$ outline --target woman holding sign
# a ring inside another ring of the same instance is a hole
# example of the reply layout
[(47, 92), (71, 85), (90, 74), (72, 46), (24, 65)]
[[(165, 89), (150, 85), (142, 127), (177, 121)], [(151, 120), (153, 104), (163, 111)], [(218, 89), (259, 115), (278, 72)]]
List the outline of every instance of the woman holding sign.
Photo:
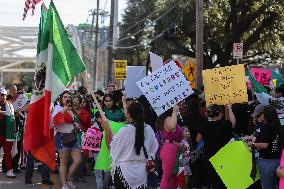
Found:
[(157, 130), (156, 136), (158, 140), (160, 149), (158, 152), (158, 157), (162, 162), (162, 173), (163, 171), (160, 188), (163, 189), (176, 189), (178, 186), (177, 177), (177, 173), (174, 173), (174, 169), (180, 150), (179, 145), (183, 138), (183, 131), (181, 127), (177, 125), (177, 117), (178, 105), (175, 105), (173, 108), (160, 115), (158, 119), (156, 124)]
[(204, 157), (207, 164), (208, 174), (212, 185), (212, 189), (227, 189), (212, 165), (208, 160), (213, 156), (233, 138), (233, 129), (236, 123), (235, 117), (232, 111), (232, 105), (227, 105), (229, 116), (229, 120), (224, 120), (223, 118), (222, 107), (218, 105), (214, 104), (209, 106), (207, 110), (209, 120), (200, 127), (198, 133), (196, 141), (199, 142), (204, 139)]
[(112, 170), (112, 176), (114, 183), (115, 187), (119, 189), (128, 189), (132, 188), (147, 189), (147, 172), (146, 167), (147, 157), (154, 157), (158, 146), (153, 129), (148, 125), (144, 124), (144, 110), (142, 105), (138, 102), (132, 102), (127, 108), (127, 112), (126, 116), (130, 124), (120, 129), (118, 133), (112, 137), (112, 133), (109, 124), (106, 120), (103, 121), (102, 126), (105, 130), (107, 138), (112, 138), (112, 141), (110, 145), (110, 153), (113, 161)]

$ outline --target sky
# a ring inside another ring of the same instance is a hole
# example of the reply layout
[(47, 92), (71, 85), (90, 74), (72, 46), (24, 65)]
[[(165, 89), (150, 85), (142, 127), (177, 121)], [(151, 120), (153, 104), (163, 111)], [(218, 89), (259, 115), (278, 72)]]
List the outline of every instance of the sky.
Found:
[[(31, 9), (28, 13), (25, 21), (22, 20), (22, 16), (24, 7), (25, 0), (0, 0), (0, 26), (7, 26), (30, 27), (38, 27), (40, 15), (40, 5), (37, 5), (36, 8), (35, 15), (31, 17)], [(65, 25), (72, 24), (76, 26), (80, 23), (84, 23), (88, 20), (91, 23), (91, 18), (88, 19), (89, 11), (91, 9), (96, 9), (97, 0), (53, 0), (54, 3), (64, 24)], [(100, 0), (100, 9), (104, 9), (109, 12), (110, 9), (110, 0)], [(126, 0), (116, 0), (119, 2), (118, 6), (119, 12), (119, 16), (126, 7)], [(50, 1), (51, 0), (42, 0), (48, 6)], [(121, 15), (118, 19), (121, 20)], [(106, 23), (110, 22), (107, 19)]]

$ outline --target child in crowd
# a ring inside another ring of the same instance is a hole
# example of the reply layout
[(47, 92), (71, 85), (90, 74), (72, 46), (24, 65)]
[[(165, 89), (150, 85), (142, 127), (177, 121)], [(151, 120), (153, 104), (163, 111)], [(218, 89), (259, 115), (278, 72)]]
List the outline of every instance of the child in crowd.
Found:
[[(190, 133), (187, 127), (185, 126), (182, 127), (183, 131), (183, 138), (181, 143), (182, 147), (182, 164), (184, 171), (184, 182), (182, 187), (182, 184), (179, 184), (180, 187), (185, 189), (188, 188), (189, 184), (189, 178), (192, 174), (191, 170), (189, 166), (189, 164), (191, 145)], [(181, 183), (180, 181), (179, 183)]]

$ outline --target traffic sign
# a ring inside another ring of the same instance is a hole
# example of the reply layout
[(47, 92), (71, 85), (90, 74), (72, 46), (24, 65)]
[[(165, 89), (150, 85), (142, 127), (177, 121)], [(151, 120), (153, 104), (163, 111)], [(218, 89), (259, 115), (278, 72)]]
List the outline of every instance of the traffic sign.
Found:
[(196, 76), (196, 65), (194, 61), (192, 60), (190, 60), (183, 68), (182, 70), (184, 74), (188, 81), (190, 81), (190, 84), (192, 88), (196, 88), (196, 80), (195, 82)]
[(233, 58), (236, 59), (242, 59), (243, 57), (243, 43), (234, 43), (233, 46)]
[(114, 74), (115, 80), (125, 80), (126, 78), (126, 74), (127, 60), (114, 60)]

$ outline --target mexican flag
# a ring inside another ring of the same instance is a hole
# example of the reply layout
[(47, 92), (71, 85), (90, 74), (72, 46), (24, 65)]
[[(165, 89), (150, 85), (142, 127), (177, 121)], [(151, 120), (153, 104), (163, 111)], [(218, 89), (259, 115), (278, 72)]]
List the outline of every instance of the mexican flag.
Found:
[(253, 88), (258, 101), (262, 104), (265, 105), (269, 105), (269, 100), (270, 102), (271, 97), (270, 95), (264, 87), (265, 86), (263, 86), (258, 82), (257, 82), (252, 73), (249, 67), (246, 68), (248, 68), (248, 72), (249, 78), (251, 82)]
[(24, 150), (32, 152), (33, 156), (48, 165), (51, 169), (55, 169), (56, 165), (55, 160), (55, 151), (54, 132), (52, 128), (51, 106), (58, 96), (64, 91), (66, 86), (69, 85), (73, 78), (86, 69), (84, 64), (76, 49), (69, 38), (67, 33), (55, 7), (52, 1), (50, 2), (48, 13), (44, 5), (42, 5), (42, 12), (39, 29), (37, 55), (37, 60), (35, 82), (34, 89), (29, 108), (24, 136)]
[(277, 68), (274, 68), (272, 71), (272, 80), (276, 80), (276, 88), (280, 86), (280, 84), (284, 84), (284, 80), (281, 74)]

